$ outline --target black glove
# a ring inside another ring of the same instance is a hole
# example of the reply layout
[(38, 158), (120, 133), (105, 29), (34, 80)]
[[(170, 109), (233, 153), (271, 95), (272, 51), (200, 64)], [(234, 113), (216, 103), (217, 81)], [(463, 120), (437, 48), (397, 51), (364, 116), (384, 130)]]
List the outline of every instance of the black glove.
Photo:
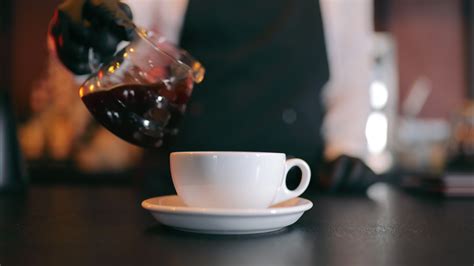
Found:
[(132, 17), (131, 10), (127, 5), (116, 0), (67, 0), (57, 8), (50, 24), (49, 34), (53, 37), (56, 50), (58, 57), (66, 67), (76, 74), (89, 74), (92, 70), (89, 66), (89, 49), (92, 48), (93, 53), (93, 58), (101, 63), (106, 63), (111, 60), (116, 50), (118, 43), (123, 40), (130, 41), (133, 37), (133, 28), (129, 26), (125, 26), (123, 12), (131, 21)]
[(320, 174), (320, 185), (323, 190), (334, 192), (364, 192), (371, 185), (381, 179), (363, 162), (359, 159), (343, 155), (324, 165)]

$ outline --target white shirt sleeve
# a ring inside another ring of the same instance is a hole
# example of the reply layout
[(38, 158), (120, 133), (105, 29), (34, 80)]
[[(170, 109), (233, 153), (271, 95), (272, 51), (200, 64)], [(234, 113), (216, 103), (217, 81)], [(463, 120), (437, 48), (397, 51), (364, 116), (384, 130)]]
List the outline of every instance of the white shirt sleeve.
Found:
[(349, 1), (345, 0), (320, 0), (327, 47), (330, 72), (330, 79), (324, 91), (324, 99), (327, 110), (323, 128), (323, 133), (326, 143), (325, 158), (333, 159), (342, 154), (350, 155), (362, 159), (368, 155), (365, 134), (365, 128), (370, 110), (369, 88), (372, 76), (371, 67), (372, 67), (371, 52), (373, 35), (372, 8), (372, 0)]
[(180, 34), (188, 4), (188, 0), (123, 0), (123, 2), (129, 5), (132, 11), (134, 17), (134, 21), (137, 26), (150, 30), (158, 32), (171, 42), (177, 44), (180, 38)]

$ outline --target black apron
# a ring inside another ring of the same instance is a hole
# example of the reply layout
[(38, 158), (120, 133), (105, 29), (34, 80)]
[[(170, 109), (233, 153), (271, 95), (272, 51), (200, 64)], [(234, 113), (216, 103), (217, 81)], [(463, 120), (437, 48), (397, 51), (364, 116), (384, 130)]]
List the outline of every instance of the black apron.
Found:
[(324, 111), (321, 96), (321, 91), (329, 76), (322, 22), (318, 0), (243, 0), (239, 1), (221, 0), (190, 0), (182, 32), (180, 46), (187, 50), (206, 67), (206, 75), (204, 81), (195, 88), (186, 113), (181, 124), (179, 133), (167, 149), (162, 149), (150, 163), (161, 169), (158, 172), (165, 176), (154, 178), (169, 179), (169, 152), (202, 150), (221, 151), (256, 151), (279, 152), (306, 160), (314, 170), (322, 158), (323, 150), (321, 128)]

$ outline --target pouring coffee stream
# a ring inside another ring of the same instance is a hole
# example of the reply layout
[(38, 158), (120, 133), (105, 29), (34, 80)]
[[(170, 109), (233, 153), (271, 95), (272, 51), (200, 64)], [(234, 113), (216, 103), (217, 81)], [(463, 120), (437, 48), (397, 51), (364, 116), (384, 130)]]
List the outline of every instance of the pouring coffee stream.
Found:
[[(194, 83), (199, 83), (203, 80), (205, 71), (204, 67), (186, 52), (169, 43), (161, 36), (155, 33), (136, 26), (121, 10), (117, 9), (117, 16), (121, 19), (120, 23), (124, 27), (135, 32), (137, 37), (126, 47), (116, 54), (115, 58), (109, 64), (99, 67), (91, 63), (91, 68), (95, 73), (78, 89), (82, 100), (96, 120), (117, 136), (133, 144), (144, 147), (161, 147), (168, 137), (178, 133), (178, 123), (186, 108), (187, 103), (191, 95)], [(92, 57), (89, 61), (94, 62)], [(94, 54), (90, 52), (90, 57)]]

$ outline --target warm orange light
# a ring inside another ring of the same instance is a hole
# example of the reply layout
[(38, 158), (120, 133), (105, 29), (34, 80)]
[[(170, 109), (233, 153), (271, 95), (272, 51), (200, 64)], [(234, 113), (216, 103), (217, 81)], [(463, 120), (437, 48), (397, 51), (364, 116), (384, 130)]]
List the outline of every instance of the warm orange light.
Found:
[(129, 51), (133, 53), (134, 52), (134, 48), (130, 48)]
[(82, 98), (84, 94), (83, 89), (85, 89), (81, 86), (79, 90), (79, 96)]
[(109, 74), (110, 73), (113, 73), (115, 70), (114, 66), (110, 66), (108, 69)]
[(123, 55), (124, 58), (127, 58), (128, 57), (128, 53), (126, 51)]
[(91, 84), (89, 87), (89, 91), (92, 92), (93, 92), (95, 87), (94, 84)]

